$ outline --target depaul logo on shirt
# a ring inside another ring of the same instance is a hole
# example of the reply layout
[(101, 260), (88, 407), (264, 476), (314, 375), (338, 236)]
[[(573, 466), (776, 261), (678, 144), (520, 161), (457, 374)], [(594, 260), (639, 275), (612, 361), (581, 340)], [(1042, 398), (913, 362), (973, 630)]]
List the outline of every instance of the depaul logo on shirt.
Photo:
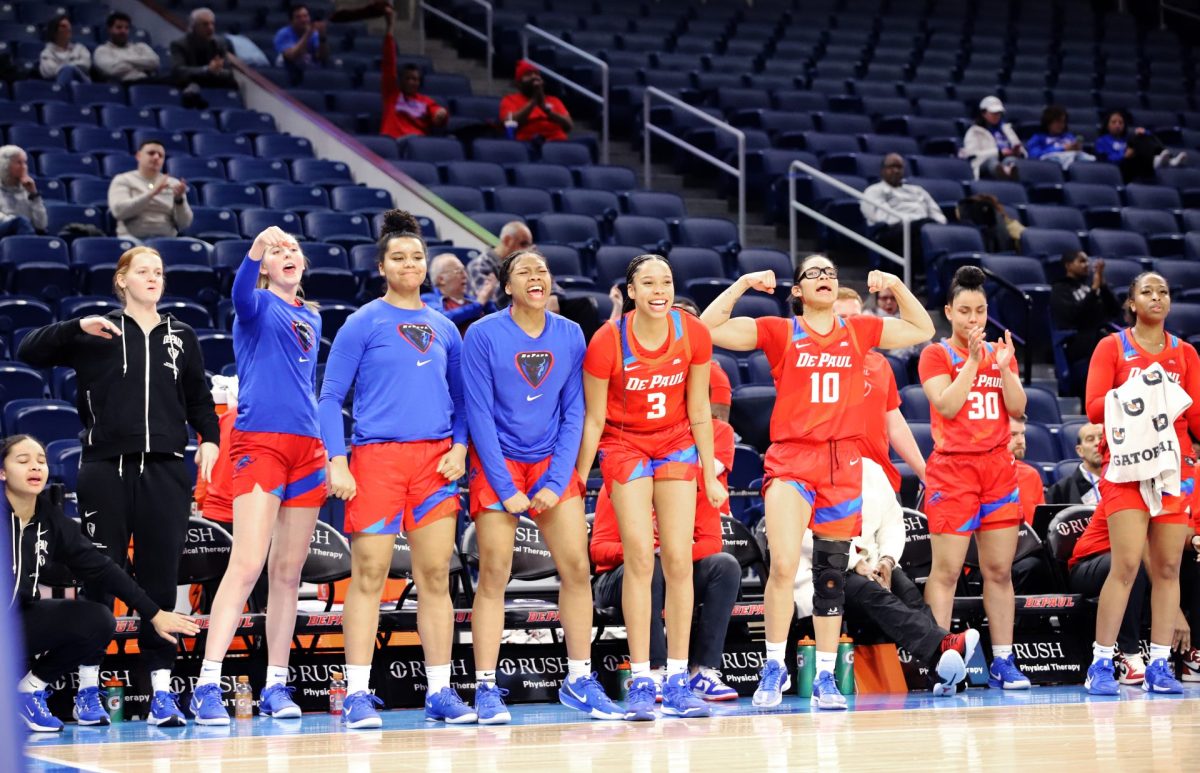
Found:
[(551, 371), (554, 361), (552, 353), (547, 351), (537, 351), (533, 352), (520, 352), (514, 357), (519, 372), (529, 385), (535, 389), (539, 388)]
[(402, 323), (397, 326), (399, 334), (413, 346), (422, 353), (427, 353), (434, 339), (434, 332), (430, 326), (425, 324), (406, 323)]
[(302, 351), (307, 354), (312, 348), (315, 342), (315, 333), (309, 324), (302, 320), (293, 320), (292, 327)]

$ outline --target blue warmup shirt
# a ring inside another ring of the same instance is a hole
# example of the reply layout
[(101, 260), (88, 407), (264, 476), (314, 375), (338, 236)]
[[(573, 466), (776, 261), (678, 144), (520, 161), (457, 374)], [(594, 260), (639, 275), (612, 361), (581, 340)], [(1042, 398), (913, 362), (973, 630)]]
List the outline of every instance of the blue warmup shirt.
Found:
[(1068, 150), (1067, 146), (1076, 141), (1077, 136), (1069, 131), (1059, 135), (1050, 135), (1039, 132), (1032, 136), (1025, 147), (1030, 158), (1038, 159), (1048, 154), (1058, 152), (1064, 152)]
[(1104, 134), (1096, 140), (1095, 147), (1096, 155), (1113, 163), (1119, 163), (1123, 160), (1128, 143), (1125, 137), (1114, 137), (1108, 134)]
[(400, 309), (379, 298), (362, 307), (348, 318), (335, 338), (327, 363), (318, 407), (322, 434), (329, 458), (347, 454), (341, 408), (352, 383), (355, 387), (353, 410), (354, 426), (352, 444), (356, 446), (375, 443), (437, 440), (452, 437), (454, 443), (467, 444), (467, 430), (461, 371), (462, 342), (457, 328), (443, 314), (424, 305), (420, 310)]
[(233, 341), (239, 381), (238, 413), (234, 427), (240, 431), (281, 433), (320, 438), (315, 395), (317, 359), (321, 334), (321, 317), (305, 304), (293, 305), (268, 290), (255, 288), (261, 265), (247, 256), (239, 267), (234, 279), (232, 294), (236, 315), (233, 328)]
[(547, 486), (560, 497), (571, 479), (581, 441), (584, 412), (582, 377), (586, 345), (580, 325), (547, 311), (545, 329), (534, 339), (519, 327), (507, 309), (486, 316), (469, 327), (463, 343), (463, 365), (468, 419), (473, 447), (480, 460), (489, 484), (502, 501), (518, 493), (504, 460), (535, 462), (552, 456), (548, 471), (527, 496)]

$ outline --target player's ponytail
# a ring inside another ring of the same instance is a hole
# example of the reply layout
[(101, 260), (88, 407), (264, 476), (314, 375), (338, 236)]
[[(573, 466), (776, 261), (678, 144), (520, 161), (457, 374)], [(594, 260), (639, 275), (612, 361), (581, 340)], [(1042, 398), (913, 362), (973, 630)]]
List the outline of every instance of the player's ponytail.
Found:
[(409, 212), (398, 209), (391, 209), (382, 214), (381, 235), (377, 244), (378, 250), (377, 263), (382, 266), (390, 241), (396, 238), (412, 238), (418, 240), (421, 244), (423, 251), (427, 251), (426, 243), (422, 235), (419, 221)]
[(986, 276), (980, 267), (967, 265), (957, 269), (953, 277), (947, 296), (947, 304), (953, 304), (954, 299), (962, 292), (973, 291), (983, 292)]
[(630, 296), (628, 289), (634, 283), (637, 274), (641, 267), (647, 263), (655, 260), (663, 262), (670, 270), (670, 263), (664, 256), (652, 253), (648, 253), (637, 256), (631, 260), (627, 268), (625, 286), (623, 296), (622, 313), (627, 313), (633, 310), (635, 306), (635, 302)]

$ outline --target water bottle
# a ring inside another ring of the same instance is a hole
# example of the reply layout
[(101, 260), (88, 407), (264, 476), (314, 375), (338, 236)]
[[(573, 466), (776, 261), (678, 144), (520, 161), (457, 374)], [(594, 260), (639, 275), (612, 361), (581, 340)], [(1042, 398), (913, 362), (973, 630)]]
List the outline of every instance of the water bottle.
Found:
[(343, 705), (346, 695), (346, 682), (344, 681), (342, 672), (338, 671), (331, 671), (331, 679), (329, 689), (329, 713), (333, 715), (341, 715), (343, 710)]
[(811, 698), (816, 673), (816, 658), (815, 641), (808, 637), (804, 637), (797, 643), (797, 694), (802, 698)]
[(237, 678), (235, 689), (235, 715), (237, 719), (251, 719), (253, 715), (253, 695), (248, 676), (242, 675)]
[(854, 646), (853, 641), (848, 635), (843, 635), (839, 640), (835, 670), (835, 678), (837, 686), (842, 695), (853, 695), (855, 691), (854, 662)]
[(627, 660), (623, 660), (619, 665), (617, 670), (619, 682), (619, 694), (622, 701), (627, 700), (630, 684), (632, 680), (631, 663)]
[(505, 131), (508, 139), (515, 139), (518, 126), (518, 122), (513, 118), (513, 114), (510, 112), (507, 119), (504, 122)]
[(103, 686), (106, 694), (105, 705), (112, 723), (124, 722), (125, 687), (121, 680), (114, 677), (104, 682)]

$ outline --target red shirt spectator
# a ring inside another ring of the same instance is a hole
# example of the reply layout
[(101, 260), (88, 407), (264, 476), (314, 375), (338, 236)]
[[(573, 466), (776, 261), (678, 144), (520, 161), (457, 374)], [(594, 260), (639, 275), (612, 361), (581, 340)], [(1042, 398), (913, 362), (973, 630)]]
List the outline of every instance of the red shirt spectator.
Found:
[(446, 125), (448, 112), (431, 97), (418, 93), (421, 82), (420, 69), (413, 65), (406, 65), (401, 73), (397, 75), (397, 56), (395, 39), (391, 33), (391, 16), (389, 16), (388, 32), (385, 36), (381, 64), (381, 91), (383, 112), (380, 133), (397, 138), (412, 135), (426, 135), (430, 130)]
[(573, 122), (564, 104), (558, 98), (545, 95), (543, 78), (537, 68), (525, 59), (517, 64), (515, 75), (518, 91), (507, 95), (501, 100), (499, 119), (503, 124), (511, 120), (516, 122), (515, 139), (525, 141), (540, 137), (548, 141), (560, 141), (568, 139), (568, 133), (573, 127)]

